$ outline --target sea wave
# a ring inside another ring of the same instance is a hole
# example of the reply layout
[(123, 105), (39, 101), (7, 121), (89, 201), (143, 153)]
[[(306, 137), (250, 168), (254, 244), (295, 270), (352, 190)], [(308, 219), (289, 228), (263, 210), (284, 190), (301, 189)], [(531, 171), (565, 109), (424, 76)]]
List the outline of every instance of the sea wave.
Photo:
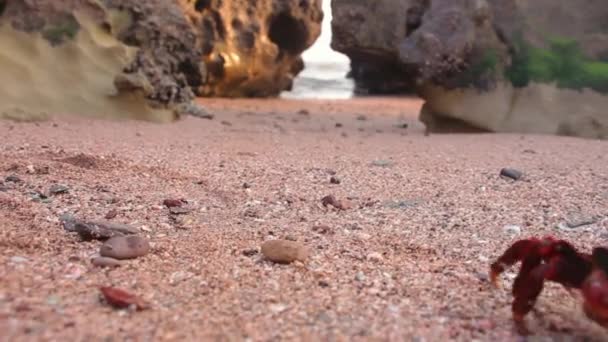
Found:
[(347, 99), (353, 97), (354, 82), (346, 77), (349, 67), (347, 63), (330, 61), (331, 62), (311, 61), (307, 61), (304, 69), (295, 80), (291, 91), (286, 91), (281, 94), (281, 98), (308, 99)]

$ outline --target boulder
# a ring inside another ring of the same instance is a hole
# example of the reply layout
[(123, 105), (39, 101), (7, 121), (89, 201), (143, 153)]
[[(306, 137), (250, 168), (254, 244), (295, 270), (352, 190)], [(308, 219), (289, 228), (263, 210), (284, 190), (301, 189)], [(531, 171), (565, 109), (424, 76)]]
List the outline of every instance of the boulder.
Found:
[(210, 0), (65, 0), (0, 0), (0, 81), (4, 86), (0, 88), (0, 117), (23, 120), (40, 119), (57, 114), (72, 114), (101, 117), (132, 118), (165, 122), (177, 119), (196, 96), (275, 96), (290, 87), (293, 79), (303, 68), (301, 53), (318, 38), (323, 15), (320, 0), (236, 0), (232, 1)]
[[(387, 36), (383, 49), (397, 54), (398, 64), (411, 78), (418, 94), (426, 100), (420, 118), (430, 131), (481, 131), (556, 134), (593, 138), (608, 138), (608, 113), (604, 109), (608, 102), (608, 29), (605, 24), (608, 19), (608, 8), (603, 1), (527, 0), (439, 0), (395, 1), (383, 0), (373, 3), (355, 2), (366, 9), (359, 12), (377, 19), (372, 11), (374, 6), (392, 6), (394, 12), (405, 13), (406, 29), (397, 27), (395, 36)], [(377, 37), (362, 35), (359, 39), (379, 41), (386, 29), (385, 25), (374, 26), (372, 20), (360, 20), (358, 31), (374, 31)], [(350, 39), (351, 51), (366, 45)], [(347, 35), (341, 31), (345, 27), (333, 28), (339, 34), (333, 39), (341, 39)], [(393, 13), (385, 14), (386, 21), (399, 23)], [(415, 13), (415, 19), (408, 26), (407, 19), (410, 13)], [(334, 6), (347, 8), (346, 2), (336, 1)], [(332, 46), (341, 45), (333, 41)]]
[(348, 56), (351, 62), (351, 70), (348, 76), (353, 78), (355, 85), (355, 94), (395, 94), (414, 91), (414, 78), (409, 69), (402, 67), (397, 48), (399, 44), (416, 25), (416, 15), (422, 13), (422, 9), (416, 12), (417, 0), (380, 0), (370, 1), (332, 0), (332, 35), (331, 48)]

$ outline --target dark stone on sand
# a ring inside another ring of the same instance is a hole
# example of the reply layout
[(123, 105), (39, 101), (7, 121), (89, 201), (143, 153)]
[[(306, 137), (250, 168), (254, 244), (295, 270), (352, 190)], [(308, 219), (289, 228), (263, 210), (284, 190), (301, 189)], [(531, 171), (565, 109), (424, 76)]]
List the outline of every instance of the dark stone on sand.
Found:
[(520, 171), (516, 169), (510, 168), (502, 168), (500, 172), (500, 176), (503, 177), (509, 178), (513, 180), (518, 180), (523, 176), (523, 172)]
[(49, 188), (49, 192), (48, 190), (49, 195), (53, 195), (66, 193), (70, 190), (69, 189), (67, 186), (60, 184), (54, 184)]
[(6, 183), (7, 182), (17, 183), (21, 183), (23, 182), (21, 178), (16, 175), (10, 175), (5, 178)]
[[(83, 240), (106, 240), (113, 237), (136, 234), (139, 233), (137, 229), (131, 226), (124, 224), (105, 221), (84, 221), (75, 219), (74, 223), (74, 231), (78, 233)], [(64, 222), (64, 228), (66, 226)]]

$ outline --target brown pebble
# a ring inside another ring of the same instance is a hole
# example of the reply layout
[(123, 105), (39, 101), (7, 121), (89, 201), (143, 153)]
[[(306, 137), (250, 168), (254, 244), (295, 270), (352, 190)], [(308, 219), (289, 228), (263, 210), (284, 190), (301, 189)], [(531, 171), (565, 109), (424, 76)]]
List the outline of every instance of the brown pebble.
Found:
[(113, 219), (117, 216), (118, 212), (114, 209), (111, 210), (106, 214), (104, 218), (110, 220), (108, 219)]
[(330, 205), (340, 210), (346, 210), (350, 208), (351, 206), (350, 202), (347, 200), (337, 200), (333, 195), (330, 195), (323, 197), (321, 201), (323, 206), (326, 207)]
[(112, 258), (99, 256), (101, 257), (95, 257), (91, 259), (91, 263), (95, 266), (102, 267), (118, 267), (122, 265), (122, 261)]
[(330, 179), (330, 183), (333, 184), (340, 184), (341, 182), (341, 181), (338, 177), (334, 176), (333, 175)]
[(127, 259), (131, 259), (143, 256), (149, 253), (150, 249), (150, 244), (146, 238), (136, 235), (132, 235), (128, 236), (117, 236), (109, 239), (100, 247), (100, 256), (108, 257), (120, 260)]
[(318, 233), (321, 234), (326, 234), (331, 232), (331, 228), (329, 226), (325, 225), (316, 225), (312, 227), (312, 229), (313, 231)]
[(261, 245), (261, 249), (262, 253), (267, 259), (276, 263), (287, 264), (296, 261), (304, 262), (308, 258), (309, 254), (308, 248), (297, 242), (286, 240), (270, 240)]
[(186, 203), (186, 201), (182, 199), (165, 199), (162, 204), (169, 208), (177, 207), (181, 207), (182, 205)]

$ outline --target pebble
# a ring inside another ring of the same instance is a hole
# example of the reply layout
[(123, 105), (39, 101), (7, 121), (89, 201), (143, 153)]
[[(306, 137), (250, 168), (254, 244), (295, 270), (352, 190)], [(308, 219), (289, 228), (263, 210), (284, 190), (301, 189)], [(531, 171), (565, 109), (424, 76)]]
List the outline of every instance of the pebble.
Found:
[(358, 115), (356, 119), (359, 121), (366, 121), (367, 119), (368, 118), (364, 115)]
[(340, 184), (341, 182), (341, 181), (338, 177), (334, 176), (333, 175), (330, 179), (330, 183), (333, 184)]
[(376, 160), (372, 162), (373, 167), (374, 166), (381, 167), (388, 167), (393, 165), (393, 162), (389, 160)]
[(61, 194), (66, 193), (70, 190), (69, 189), (67, 186), (60, 184), (53, 184), (49, 189), (48, 193), (51, 195)]
[(333, 195), (324, 196), (321, 200), (323, 206), (326, 207), (330, 205), (336, 208), (336, 209), (345, 210), (350, 209), (351, 205), (349, 201), (345, 200), (337, 200)]
[(193, 277), (194, 275), (193, 273), (185, 271), (178, 271), (171, 274), (169, 281), (169, 285), (175, 286), (182, 282), (187, 280)]
[(95, 257), (91, 259), (91, 263), (95, 266), (100, 267), (118, 267), (122, 265), (123, 264), (121, 260), (115, 259), (110, 257), (106, 257), (100, 256), (99, 257)]
[(10, 261), (13, 263), (24, 263), (28, 261), (28, 259), (24, 257), (18, 256), (14, 256), (10, 258)]
[(242, 254), (245, 256), (250, 257), (255, 255), (258, 254), (258, 250), (253, 248), (251, 249), (247, 249), (242, 251)]
[(187, 203), (185, 200), (181, 199), (166, 199), (163, 201), (163, 205), (169, 208), (178, 207), (180, 207)]
[(524, 174), (520, 171), (516, 169), (510, 168), (502, 168), (500, 172), (500, 176), (512, 179), (513, 180), (519, 180), (523, 175)]
[[(88, 222), (75, 219), (74, 223), (74, 229), (80, 236), (84, 240), (92, 240), (90, 239), (104, 240), (116, 236), (120, 236), (133, 234), (137, 234), (138, 230), (131, 226), (124, 224), (105, 221), (90, 221)], [(67, 226), (64, 222), (64, 228)]]
[(118, 214), (117, 210), (113, 209), (112, 209), (103, 217), (108, 220), (113, 219), (118, 215)]
[(598, 221), (593, 217), (588, 215), (580, 214), (572, 214), (566, 219), (566, 223), (568, 227), (572, 229), (596, 223)]
[(326, 234), (331, 232), (332, 231), (330, 227), (326, 225), (316, 225), (312, 227), (312, 229), (313, 231), (318, 233), (321, 234)]
[(6, 183), (7, 182), (17, 183), (21, 183), (23, 182), (20, 177), (19, 177), (16, 175), (10, 175), (5, 178)]
[(377, 252), (373, 252), (367, 255), (367, 260), (374, 262), (379, 262), (383, 260), (383, 257), (381, 253)]
[(310, 253), (308, 248), (297, 242), (286, 240), (270, 240), (262, 244), (261, 249), (262, 254), (269, 260), (276, 263), (287, 264), (297, 261), (303, 262), (308, 258)]
[(127, 236), (116, 236), (109, 239), (100, 247), (100, 256), (108, 257), (120, 260), (127, 259), (131, 259), (143, 256), (149, 253), (150, 249), (150, 245), (148, 239), (137, 235), (131, 235)]
[(507, 225), (503, 227), (503, 231), (509, 234), (512, 234), (517, 235), (521, 234), (521, 227), (517, 225)]

